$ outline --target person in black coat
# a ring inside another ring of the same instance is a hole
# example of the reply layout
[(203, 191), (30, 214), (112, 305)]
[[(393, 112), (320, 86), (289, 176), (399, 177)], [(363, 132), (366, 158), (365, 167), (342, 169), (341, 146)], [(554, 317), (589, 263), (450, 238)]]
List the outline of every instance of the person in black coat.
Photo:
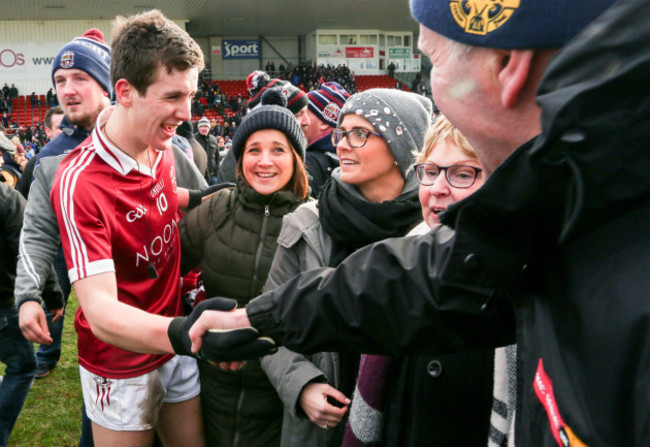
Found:
[(211, 184), (216, 183), (217, 175), (219, 167), (219, 152), (217, 139), (210, 133), (210, 121), (204, 117), (198, 122), (198, 132), (194, 134), (195, 138), (205, 151), (207, 155), (207, 171), (205, 175), (207, 181)]

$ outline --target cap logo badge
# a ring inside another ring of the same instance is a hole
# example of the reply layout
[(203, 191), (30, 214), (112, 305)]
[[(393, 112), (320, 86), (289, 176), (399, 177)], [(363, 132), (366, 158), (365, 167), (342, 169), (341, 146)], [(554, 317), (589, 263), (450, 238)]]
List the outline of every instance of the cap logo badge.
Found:
[(325, 118), (331, 121), (337, 121), (338, 117), (340, 113), (340, 109), (338, 105), (334, 103), (330, 103), (324, 108), (322, 113)]
[(74, 53), (70, 51), (65, 51), (61, 56), (60, 67), (67, 69), (73, 67), (74, 63)]
[(462, 27), (466, 33), (484, 35), (497, 29), (503, 25), (520, 5), (520, 0), (450, 0), (450, 8), (453, 16), (458, 25)]

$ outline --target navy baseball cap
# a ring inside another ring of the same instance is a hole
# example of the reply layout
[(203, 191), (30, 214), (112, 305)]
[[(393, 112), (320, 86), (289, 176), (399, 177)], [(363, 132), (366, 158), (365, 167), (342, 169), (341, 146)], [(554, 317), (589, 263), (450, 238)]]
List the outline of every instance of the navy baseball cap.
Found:
[(455, 41), (474, 46), (505, 49), (526, 49), (559, 48), (575, 36), (606, 9), (613, 4), (615, 0), (426, 0), (410, 0), (412, 15), (418, 22), (433, 31)]

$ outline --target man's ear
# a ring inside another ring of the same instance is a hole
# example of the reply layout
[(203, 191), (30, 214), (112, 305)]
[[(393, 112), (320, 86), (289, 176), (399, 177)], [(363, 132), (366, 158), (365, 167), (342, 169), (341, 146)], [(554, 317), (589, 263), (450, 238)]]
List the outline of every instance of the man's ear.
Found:
[(324, 134), (324, 133), (328, 132), (334, 128), (331, 126), (318, 118), (315, 119), (318, 119), (319, 125), (319, 130), (320, 134)]
[(127, 80), (122, 78), (117, 81), (114, 88), (116, 100), (119, 104), (125, 107), (129, 107), (131, 104), (131, 96), (134, 92), (134, 89)]
[(510, 50), (502, 54), (501, 65), (501, 69), (498, 75), (499, 82), (501, 83), (501, 99), (502, 105), (509, 108), (515, 106), (523, 89), (526, 84), (531, 72), (531, 67), (534, 55), (534, 50)]

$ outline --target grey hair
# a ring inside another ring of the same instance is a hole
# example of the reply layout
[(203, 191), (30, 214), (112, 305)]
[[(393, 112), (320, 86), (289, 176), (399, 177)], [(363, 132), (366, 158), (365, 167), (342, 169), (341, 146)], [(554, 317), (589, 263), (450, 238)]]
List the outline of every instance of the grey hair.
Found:
[(469, 45), (447, 38), (446, 40), (447, 49), (449, 53), (452, 57), (459, 58), (468, 54), (476, 47)]

